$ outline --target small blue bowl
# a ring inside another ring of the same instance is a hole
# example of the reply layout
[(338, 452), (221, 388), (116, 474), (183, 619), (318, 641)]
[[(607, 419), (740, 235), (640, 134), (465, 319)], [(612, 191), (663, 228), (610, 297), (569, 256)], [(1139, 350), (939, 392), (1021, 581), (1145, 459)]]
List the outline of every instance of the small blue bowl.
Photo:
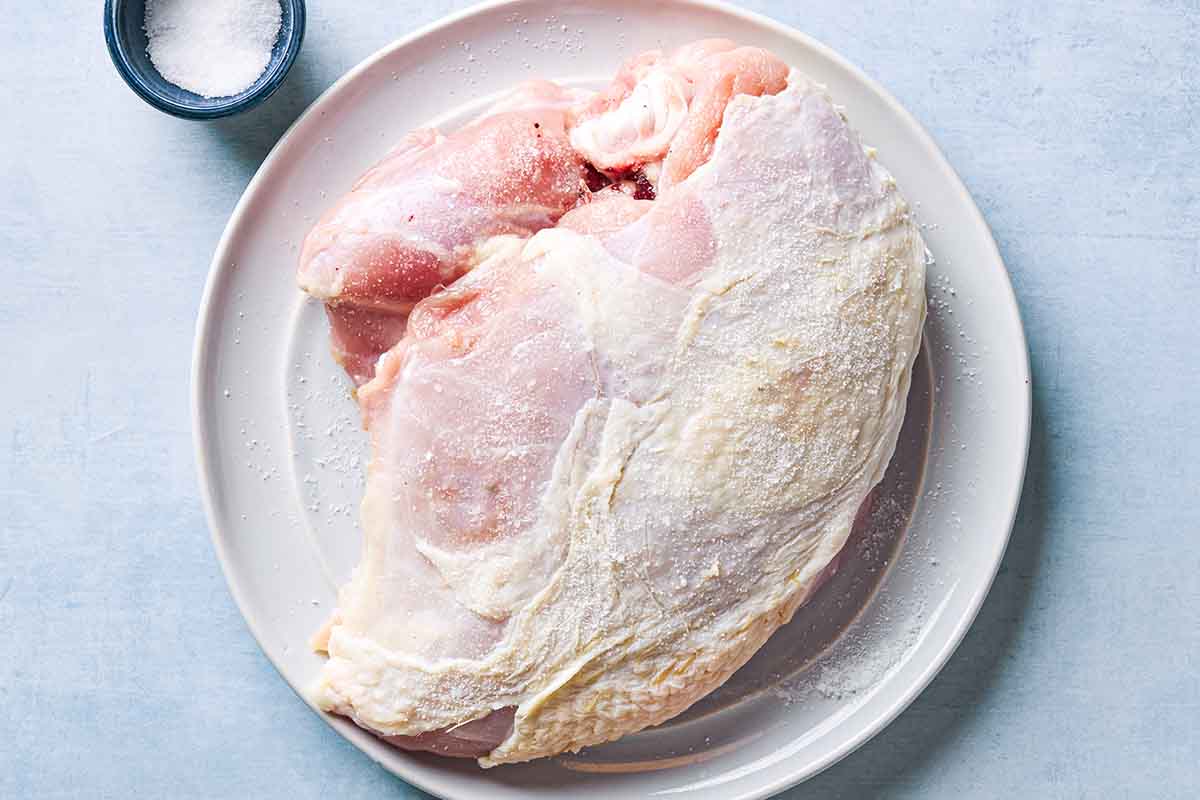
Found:
[(281, 0), (281, 27), (269, 62), (262, 75), (247, 89), (236, 95), (214, 98), (207, 98), (172, 84), (160, 75), (153, 65), (147, 53), (147, 38), (144, 28), (145, 2), (126, 2), (122, 0), (106, 0), (104, 12), (104, 33), (111, 59), (125, 82), (145, 101), (161, 111), (182, 118), (204, 120), (232, 115), (251, 108), (271, 95), (282, 82), (299, 52), (305, 31), (305, 5), (303, 0)]

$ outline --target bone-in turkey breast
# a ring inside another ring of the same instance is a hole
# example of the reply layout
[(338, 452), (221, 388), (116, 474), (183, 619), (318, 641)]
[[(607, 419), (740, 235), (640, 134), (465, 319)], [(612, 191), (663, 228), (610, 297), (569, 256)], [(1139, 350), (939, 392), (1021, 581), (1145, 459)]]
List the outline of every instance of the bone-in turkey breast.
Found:
[[(359, 395), (373, 450), (362, 512), (364, 555), (320, 644), (329, 656), (314, 694), (318, 704), (402, 745), (477, 757), (484, 766), (527, 760), (603, 742), (669, 719), (727, 680), (804, 603), (846, 540), (859, 507), (883, 474), (896, 444), (925, 314), (923, 242), (893, 179), (861, 143), (823, 89), (791, 70), (784, 86), (729, 92), (694, 168), (657, 183), (654, 200), (633, 199), (611, 171), (605, 190), (580, 189), (580, 208), (532, 236), (502, 235), (481, 243), (473, 270), (415, 305), (401, 339), (381, 357)], [(638, 84), (633, 74), (623, 92), (606, 107), (617, 108)], [(655, 183), (653, 155), (637, 180)], [(576, 120), (594, 119), (595, 101)]]

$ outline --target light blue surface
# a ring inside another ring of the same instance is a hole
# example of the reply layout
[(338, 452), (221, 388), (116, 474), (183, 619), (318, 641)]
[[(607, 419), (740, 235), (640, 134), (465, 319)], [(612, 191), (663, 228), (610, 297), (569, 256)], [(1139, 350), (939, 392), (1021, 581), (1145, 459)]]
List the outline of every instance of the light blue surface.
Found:
[[(1200, 7), (1196, 2), (978, 4), (969, 11), (956, 2), (792, 3), (747, 3), (821, 39), (877, 77), (926, 125), (962, 176), (992, 226), (1014, 281), (1029, 337), (1034, 373), (1034, 429), (1029, 473), (1012, 545), (979, 620), (944, 672), (897, 722), (851, 757), (787, 796), (791, 798), (1131, 797), (1194, 798), (1200, 791), (1200, 479), (1200, 95), (1197, 84)], [(254, 797), (259, 798), (420, 797), (332, 733), (280, 680), (246, 630), (220, 575), (198, 499), (189, 427), (188, 378), (193, 324), (211, 252), (240, 192), (273, 142), (300, 110), (348, 67), (394, 38), (465, 3), (425, 2), (311, 3), (305, 48), (280, 93), (246, 117), (206, 124), (171, 119), (142, 104), (120, 81), (104, 53), (99, 2), (9, 4), (0, 23), (0, 218), (0, 365), (0, 731), (0, 797)]]

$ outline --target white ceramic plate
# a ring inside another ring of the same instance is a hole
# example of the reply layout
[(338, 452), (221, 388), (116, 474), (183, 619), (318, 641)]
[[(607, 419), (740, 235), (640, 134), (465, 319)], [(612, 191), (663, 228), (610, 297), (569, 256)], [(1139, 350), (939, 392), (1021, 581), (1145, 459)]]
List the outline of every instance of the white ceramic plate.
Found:
[[(864, 539), (858, 566), (868, 590), (833, 586), (717, 694), (672, 723), (581, 754), (487, 771), (465, 762), (396, 751), (341, 718), (327, 721), (371, 757), (412, 783), (447, 798), (679, 796), (723, 799), (764, 797), (815, 774), (858, 747), (905, 708), (944, 664), (972, 621), (1000, 563), (1016, 509), (1025, 465), (1030, 413), (1028, 361), (1021, 324), (1005, 270), (986, 225), (958, 178), (920, 126), (884, 90), (830, 50), (793, 30), (739, 10), (693, 0), (651, 3), (635, 0), (489, 3), (431, 26), (377, 53), (344, 76), (307, 111), (275, 147), (242, 197), (217, 248), (200, 312), (193, 366), (194, 427), (201, 487), (214, 542), (231, 589), (252, 631), (281, 674), (302, 694), (321, 664), (305, 643), (334, 607), (336, 587), (347, 578), (358, 551), (357, 508), (365, 470), (364, 441), (344, 377), (329, 356), (324, 314), (294, 287), (297, 248), (314, 219), (406, 130), (433, 120), (449, 125), (482, 105), (484, 97), (534, 75), (593, 85), (613, 74), (623, 56), (714, 35), (767, 47), (828, 87), (867, 143), (874, 145), (917, 211), (936, 261), (930, 267), (926, 358), (933, 389), (914, 386), (913, 408), (910, 429), (913, 452), (929, 448), (923, 484), (919, 470), (900, 476), (896, 497), (915, 496), (915, 510), (898, 509), (906, 538)], [(850, 625), (831, 645), (829, 631)], [(870, 591), (890, 564), (873, 601)]]

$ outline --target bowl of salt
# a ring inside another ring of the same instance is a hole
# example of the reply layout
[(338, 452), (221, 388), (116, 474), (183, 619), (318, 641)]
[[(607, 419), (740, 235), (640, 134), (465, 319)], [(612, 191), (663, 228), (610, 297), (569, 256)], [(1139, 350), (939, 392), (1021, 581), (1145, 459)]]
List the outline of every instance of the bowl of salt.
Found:
[(110, 56), (122, 78), (142, 99), (159, 110), (182, 118), (202, 120), (237, 114), (263, 101), (279, 87), (299, 52), (305, 29), (304, 0), (105, 0), (104, 31)]

